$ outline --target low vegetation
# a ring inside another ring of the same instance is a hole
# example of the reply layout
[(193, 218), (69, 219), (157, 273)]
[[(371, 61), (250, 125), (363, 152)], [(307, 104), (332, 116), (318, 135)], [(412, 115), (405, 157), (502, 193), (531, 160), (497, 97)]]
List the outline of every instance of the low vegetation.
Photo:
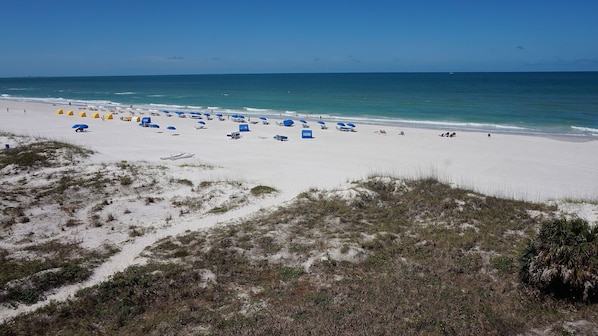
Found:
[[(355, 184), (352, 189), (329, 192), (314, 190), (301, 194), (293, 204), (242, 222), (216, 227), (162, 240), (143, 253), (150, 262), (143, 266), (135, 266), (115, 275), (111, 280), (79, 292), (76, 298), (64, 303), (53, 303), (40, 310), (0, 326), (1, 335), (83, 334), (118, 335), (399, 335), (525, 335), (596, 335), (598, 312), (594, 296), (589, 295), (582, 301), (564, 300), (521, 281), (519, 259), (532, 260), (544, 243), (529, 243), (554, 231), (549, 223), (563, 223), (553, 207), (485, 196), (470, 191), (452, 188), (433, 179), (405, 181), (388, 178), (372, 178)], [(585, 229), (581, 223), (567, 221), (566, 236), (572, 238)], [(200, 188), (208, 188), (213, 183), (199, 183)], [(597, 274), (593, 265), (588, 275)]]
[(538, 236), (529, 241), (521, 258), (522, 264), (520, 275), (523, 281), (553, 296), (574, 300), (597, 301), (598, 297), (598, 227), (590, 227), (587, 222), (580, 219), (569, 220), (565, 219), (560, 219), (543, 224)]

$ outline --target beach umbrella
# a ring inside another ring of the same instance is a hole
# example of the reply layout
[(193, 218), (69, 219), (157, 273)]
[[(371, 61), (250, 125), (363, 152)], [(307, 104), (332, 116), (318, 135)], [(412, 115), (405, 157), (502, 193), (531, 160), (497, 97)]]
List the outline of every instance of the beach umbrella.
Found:
[(307, 121), (303, 119), (298, 120), (302, 123), (307, 123)]
[(325, 122), (320, 120), (321, 121), (318, 121), (319, 124), (324, 125), (325, 125)]
[(337, 122), (337, 125), (340, 126), (347, 126), (342, 122)]
[(356, 127), (355, 124), (351, 123), (347, 123), (346, 125), (350, 127), (356, 128), (354, 127)]
[(177, 129), (173, 126), (167, 126), (167, 129), (170, 130), (175, 130)]
[(71, 127), (74, 129), (78, 128), (87, 129), (89, 126), (86, 124), (75, 124)]
[(267, 118), (263, 117), (259, 117), (259, 119), (263, 121), (267, 120)]
[(224, 116), (220, 113), (217, 113), (216, 115), (217, 117), (221, 117)]
[(153, 128), (159, 128), (161, 127), (157, 124), (151, 124), (150, 127)]
[(205, 125), (205, 122), (200, 120), (199, 122), (198, 120), (198, 124)]

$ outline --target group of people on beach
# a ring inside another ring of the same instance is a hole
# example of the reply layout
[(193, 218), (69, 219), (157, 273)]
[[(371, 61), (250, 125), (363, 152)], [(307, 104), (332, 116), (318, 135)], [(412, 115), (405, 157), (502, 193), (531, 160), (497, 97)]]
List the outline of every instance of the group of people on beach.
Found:
[(439, 136), (444, 137), (456, 137), (456, 132), (444, 132), (439, 135)]

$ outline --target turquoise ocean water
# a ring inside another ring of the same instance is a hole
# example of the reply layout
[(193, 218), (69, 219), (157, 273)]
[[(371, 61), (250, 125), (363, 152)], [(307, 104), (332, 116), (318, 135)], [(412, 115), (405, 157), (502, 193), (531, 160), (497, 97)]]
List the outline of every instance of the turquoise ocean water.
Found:
[(198, 75), (96, 77), (16, 78), (0, 78), (0, 99), (40, 101), (52, 103), (114, 107), (130, 107), (155, 110), (241, 113), (250, 116), (321, 119), (329, 121), (348, 121), (360, 123), (383, 123), (448, 130), (480, 130), (486, 132), (501, 132), (598, 137), (598, 72), (557, 72), (553, 73), (389, 73)]

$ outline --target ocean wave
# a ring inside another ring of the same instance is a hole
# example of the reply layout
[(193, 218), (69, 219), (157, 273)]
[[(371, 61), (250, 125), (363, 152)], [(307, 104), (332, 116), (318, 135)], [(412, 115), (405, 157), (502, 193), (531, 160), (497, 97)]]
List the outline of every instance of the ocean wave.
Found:
[(590, 133), (593, 133), (593, 135), (598, 135), (598, 129), (594, 128), (585, 127), (571, 126), (571, 130), (572, 129), (579, 131)]
[(133, 95), (137, 93), (128, 91), (126, 92), (116, 92), (113, 94), (118, 95)]
[(258, 108), (244, 107), (243, 107), (243, 110), (247, 112), (251, 112), (266, 113), (272, 113), (276, 111), (269, 109)]

